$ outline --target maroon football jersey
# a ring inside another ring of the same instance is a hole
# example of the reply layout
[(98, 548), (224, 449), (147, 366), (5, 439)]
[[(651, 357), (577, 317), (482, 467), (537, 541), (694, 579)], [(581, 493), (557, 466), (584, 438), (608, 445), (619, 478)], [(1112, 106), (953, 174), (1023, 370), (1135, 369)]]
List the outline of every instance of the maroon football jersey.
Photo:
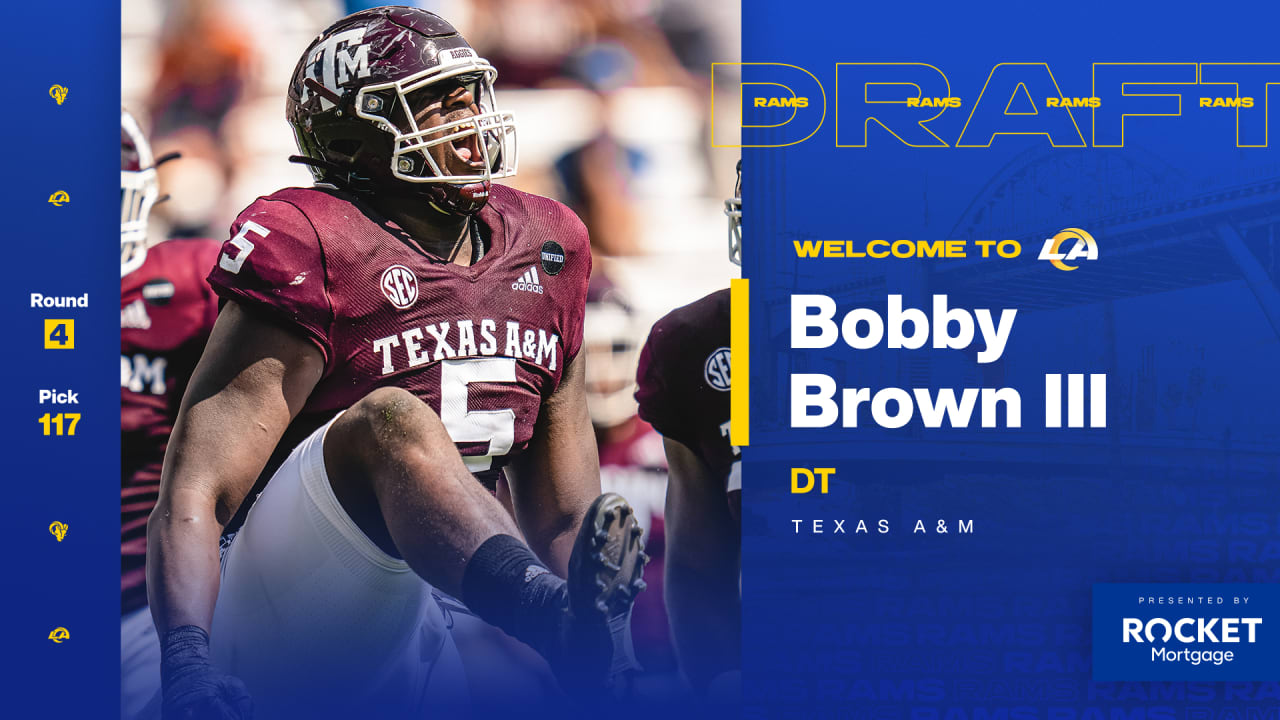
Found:
[(636, 396), (640, 416), (664, 436), (680, 442), (700, 457), (725, 484), (726, 491), (740, 490), (739, 451), (729, 441), (730, 395), (729, 361), (730, 357), (729, 290), (725, 289), (669, 313), (654, 325), (642, 350), (638, 367)]
[(146, 521), (156, 502), (164, 453), (182, 394), (203, 349), (217, 314), (217, 298), (203, 278), (205, 271), (218, 255), (221, 243), (210, 240), (174, 239), (149, 248), (144, 265), (121, 279), (121, 404), (122, 456), (121, 501), (122, 611), (127, 613), (146, 605), (145, 579)]
[(582, 340), (584, 303), (591, 263), (586, 229), (572, 212), (553, 200), (494, 185), (487, 205), (477, 216), (489, 249), (469, 268), (424, 253), (403, 230), (352, 195), (332, 188), (289, 188), (259, 199), (241, 213), (208, 280), (219, 296), (269, 318), (310, 340), (324, 356), (324, 373), (282, 444), (295, 442), (303, 430), (314, 427), (378, 387), (395, 386), (413, 392), (437, 412), (473, 473), (497, 468), (528, 445), (542, 402), (557, 388), (567, 363), (578, 353)]

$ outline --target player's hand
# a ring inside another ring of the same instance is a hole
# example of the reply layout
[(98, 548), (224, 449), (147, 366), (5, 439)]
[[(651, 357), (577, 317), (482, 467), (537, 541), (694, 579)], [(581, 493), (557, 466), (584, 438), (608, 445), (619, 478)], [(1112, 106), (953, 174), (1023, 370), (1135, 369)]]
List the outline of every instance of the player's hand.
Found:
[(190, 673), (164, 687), (162, 720), (250, 720), (252, 716), (252, 702), (245, 686), (239, 679), (222, 673), (207, 665), (200, 671)]
[(162, 720), (252, 720), (252, 702), (246, 687), (239, 679), (224, 673), (213, 666), (209, 660), (208, 634), (197, 626), (185, 626), (168, 631), (163, 642), (161, 671), (163, 699)]

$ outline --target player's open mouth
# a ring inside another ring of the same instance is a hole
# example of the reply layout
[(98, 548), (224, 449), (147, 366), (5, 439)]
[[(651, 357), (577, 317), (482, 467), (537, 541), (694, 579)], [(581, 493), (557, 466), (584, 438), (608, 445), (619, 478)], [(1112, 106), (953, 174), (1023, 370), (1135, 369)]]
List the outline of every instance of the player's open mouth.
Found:
[[(450, 142), (450, 146), (458, 158), (472, 167), (483, 167), (484, 163), (479, 146), (479, 132), (471, 132)], [(454, 132), (473, 130), (477, 127), (473, 122), (461, 124)]]

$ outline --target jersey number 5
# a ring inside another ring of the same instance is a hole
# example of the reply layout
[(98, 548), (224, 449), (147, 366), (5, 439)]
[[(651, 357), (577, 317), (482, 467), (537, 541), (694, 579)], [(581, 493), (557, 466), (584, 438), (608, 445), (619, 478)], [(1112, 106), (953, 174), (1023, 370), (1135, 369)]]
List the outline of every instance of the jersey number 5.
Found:
[(488, 452), (482, 456), (463, 456), (468, 471), (477, 472), (491, 468), (494, 457), (507, 454), (514, 444), (515, 413), (512, 409), (494, 410), (468, 410), (468, 385), (473, 382), (516, 382), (516, 359), (504, 357), (486, 358), (446, 359), (441, 364), (441, 385), (440, 418), (451, 439), (457, 444), (489, 442)]
[(238, 274), (247, 258), (254, 249), (254, 243), (248, 239), (248, 234), (251, 232), (258, 236), (260, 240), (264, 238), (269, 234), (270, 230), (252, 221), (245, 221), (240, 230), (228, 243), (238, 251), (233, 258), (227, 251), (222, 253), (219, 260), (219, 267), (233, 274)]

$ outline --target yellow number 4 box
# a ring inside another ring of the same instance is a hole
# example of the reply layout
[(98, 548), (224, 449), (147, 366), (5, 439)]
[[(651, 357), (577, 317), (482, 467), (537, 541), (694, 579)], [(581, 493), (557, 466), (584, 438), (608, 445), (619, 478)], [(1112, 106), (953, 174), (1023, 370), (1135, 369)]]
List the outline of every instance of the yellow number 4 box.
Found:
[(74, 319), (44, 319), (44, 349), (74, 349)]

